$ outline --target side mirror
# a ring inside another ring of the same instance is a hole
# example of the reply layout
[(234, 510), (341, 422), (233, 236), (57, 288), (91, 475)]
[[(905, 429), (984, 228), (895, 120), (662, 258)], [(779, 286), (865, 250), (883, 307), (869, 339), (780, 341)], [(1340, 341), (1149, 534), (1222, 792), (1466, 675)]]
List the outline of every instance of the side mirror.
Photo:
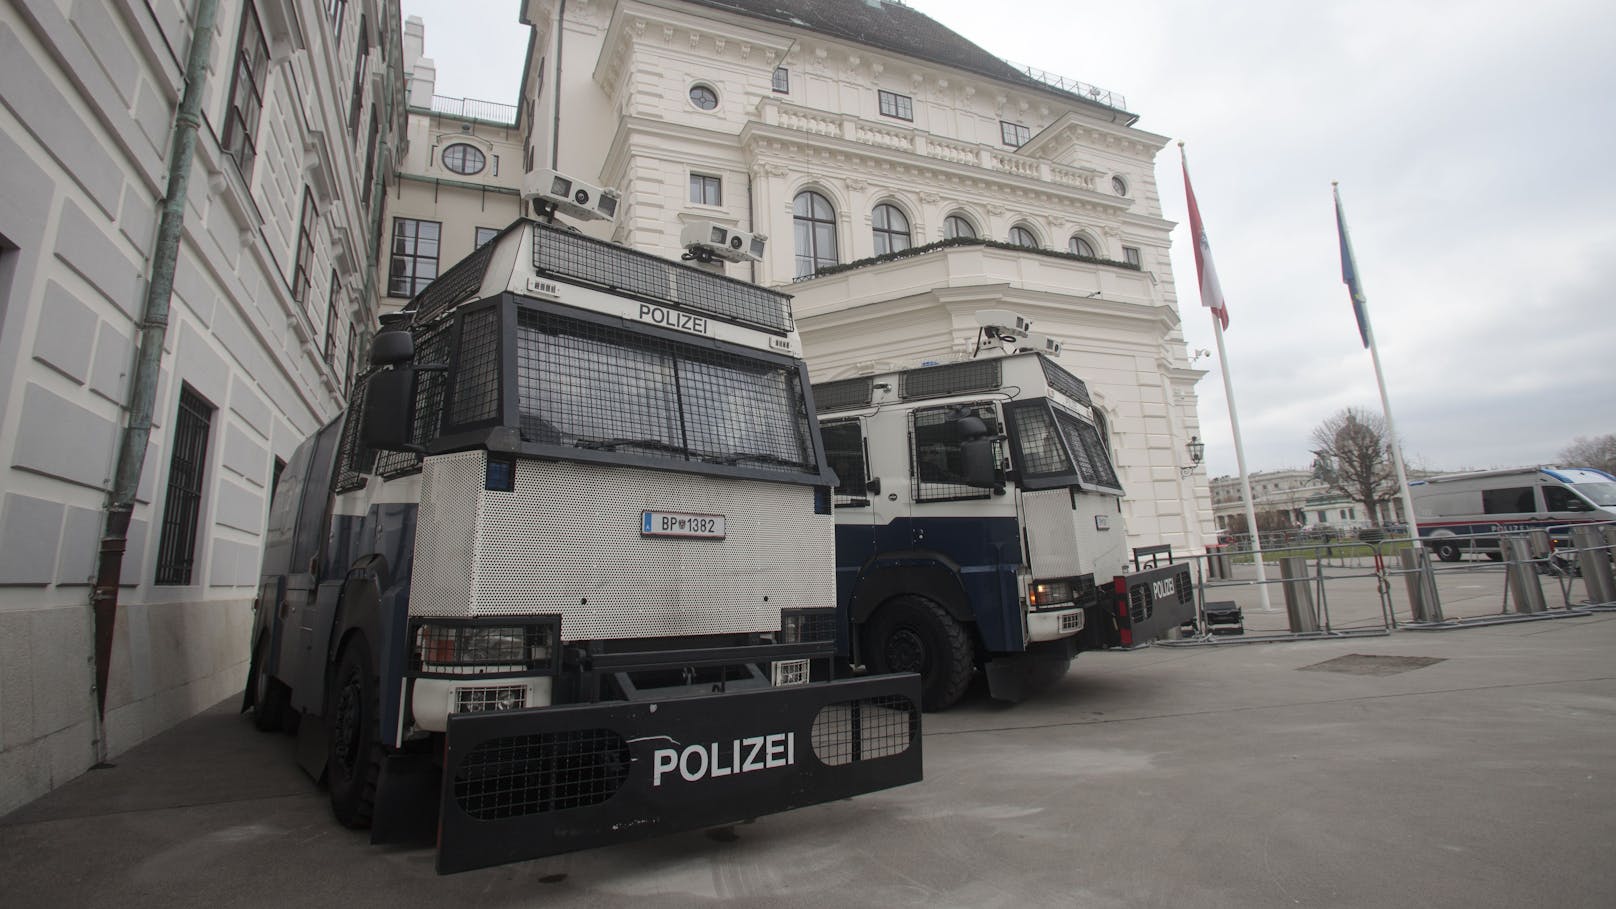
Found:
[[(371, 376), (366, 387), (361, 437), (365, 445), (380, 451), (421, 451), (412, 441), (414, 416), (415, 386), (416, 371), (408, 366), (396, 366), (391, 369), (379, 371)], [(376, 337), (378, 342), (388, 334), (384, 332)], [(404, 339), (409, 343), (410, 337), (405, 332)]]
[(414, 357), (413, 335), (407, 330), (390, 328), (377, 332), (372, 341), (370, 360), (371, 366), (395, 366), (411, 362)]
[(977, 438), (961, 442), (963, 477), (965, 485), (976, 488), (993, 488), (999, 486), (1001, 482), (994, 456), (994, 440), (990, 438)]
[(956, 439), (963, 441), (979, 438), (989, 435), (989, 431), (985, 422), (979, 417), (962, 410), (951, 416), (949, 422), (953, 427)]

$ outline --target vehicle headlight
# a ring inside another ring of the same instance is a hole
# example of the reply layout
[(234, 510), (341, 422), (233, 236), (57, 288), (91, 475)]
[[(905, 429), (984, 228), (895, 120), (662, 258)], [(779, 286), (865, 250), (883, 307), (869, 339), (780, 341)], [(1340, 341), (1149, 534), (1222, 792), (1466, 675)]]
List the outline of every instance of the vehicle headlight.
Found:
[(1029, 587), (1028, 596), (1029, 604), (1035, 608), (1045, 608), (1058, 604), (1073, 602), (1075, 598), (1072, 584), (1069, 580), (1036, 581)]
[(508, 626), (454, 625), (425, 623), (417, 627), (415, 646), (415, 668), (420, 671), (439, 673), (470, 674), (494, 672), (518, 672), (543, 667), (549, 663), (553, 645), (554, 625), (514, 625)]

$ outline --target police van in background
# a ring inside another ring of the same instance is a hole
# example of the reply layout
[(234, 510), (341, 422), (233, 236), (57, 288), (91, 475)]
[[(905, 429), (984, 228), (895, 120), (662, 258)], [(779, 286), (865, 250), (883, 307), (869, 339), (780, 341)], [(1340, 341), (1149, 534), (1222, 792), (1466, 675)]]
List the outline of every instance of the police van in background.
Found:
[(1455, 562), (1466, 552), (1480, 553), (1495, 561), (1502, 559), (1499, 533), (1543, 529), (1560, 538), (1570, 524), (1616, 521), (1616, 476), (1591, 468), (1531, 467), (1444, 475), (1409, 483), (1421, 537), (1441, 561)]

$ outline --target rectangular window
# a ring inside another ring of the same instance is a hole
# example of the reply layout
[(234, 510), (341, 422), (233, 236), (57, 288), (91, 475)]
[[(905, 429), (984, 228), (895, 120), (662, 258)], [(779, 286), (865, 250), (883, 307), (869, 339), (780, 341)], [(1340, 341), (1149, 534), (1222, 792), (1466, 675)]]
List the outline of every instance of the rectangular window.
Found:
[(1008, 146), (1018, 148), (1030, 141), (1030, 129), (1023, 125), (1001, 121), (1001, 137), (1004, 144)]
[(340, 38), (345, 15), (347, 0), (327, 0), (327, 14), (332, 26), (335, 37)]
[(1509, 488), (1488, 489), (1482, 491), (1483, 511), (1487, 514), (1522, 514), (1536, 512), (1535, 499), (1532, 487), (1507, 487)]
[(358, 359), (358, 339), (355, 327), (350, 323), (347, 335), (347, 346), (346, 365), (344, 381), (344, 391), (345, 395), (351, 394), (356, 374)]
[(719, 177), (692, 173), (690, 177), (690, 203), (717, 206), (722, 204), (721, 180)]
[(334, 340), (338, 317), (338, 304), (339, 284), (337, 271), (334, 267), (331, 273), (328, 298), (328, 308), (325, 331), (323, 353), (328, 364), (334, 369), (335, 365), (334, 356), (335, 351)]
[(397, 297), (412, 297), (437, 278), (439, 241), (441, 225), (437, 222), (394, 217), (393, 233), (390, 253), (391, 265), (387, 295)]
[(256, 153), (256, 132), (261, 118), (263, 93), (269, 58), (268, 47), (254, 5), (249, 1), (245, 6), (239, 33), (223, 142), (225, 152), (234, 159), (244, 179), (250, 180)]
[(491, 171), (491, 176), (499, 176), (499, 166), (500, 160), (499, 155), (495, 154), (494, 155), (490, 155), (492, 172)]
[(499, 234), (499, 228), (479, 227), (475, 227), (474, 248), (480, 248)]
[(838, 476), (839, 484), (833, 491), (833, 506), (838, 507), (867, 507), (870, 503), (868, 496), (866, 460), (861, 427), (858, 419), (823, 423), (821, 427), (827, 462)]
[(305, 187), (299, 225), (291, 287), (294, 301), (307, 304), (311, 282), (310, 271), (313, 265), (313, 233), (318, 214), (311, 192)]
[(1122, 248), (1125, 262), (1139, 268), (1142, 264), (1141, 252), (1138, 247), (1124, 246)]
[(913, 121), (912, 104), (912, 97), (883, 90), (878, 90), (879, 110), (882, 115), (908, 121)]
[(198, 541), (198, 528), (205, 477), (206, 457), (214, 408), (187, 385), (182, 385), (177, 416), (174, 422), (170, 466), (158, 550), (155, 583), (161, 585), (188, 585), (193, 583)]
[(775, 68), (772, 78), (772, 91), (776, 93), (789, 93), (790, 89), (789, 82), (789, 70), (784, 66)]
[(367, 22), (366, 16), (362, 13), (356, 54), (349, 114), (350, 141), (356, 141), (363, 96), (363, 78), (366, 60), (369, 50)]

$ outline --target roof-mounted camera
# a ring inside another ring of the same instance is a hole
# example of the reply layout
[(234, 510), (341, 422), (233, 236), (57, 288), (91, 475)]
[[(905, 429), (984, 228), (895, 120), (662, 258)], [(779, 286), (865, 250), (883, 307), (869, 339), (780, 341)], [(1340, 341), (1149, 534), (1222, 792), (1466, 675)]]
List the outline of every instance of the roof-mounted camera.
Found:
[(581, 220), (610, 220), (616, 217), (619, 198), (614, 191), (595, 186), (549, 169), (540, 169), (524, 179), (524, 201), (531, 203), (535, 215), (552, 221), (559, 212)]
[(731, 262), (758, 261), (763, 258), (767, 240), (765, 235), (738, 230), (716, 222), (703, 220), (686, 224), (681, 231), (680, 244), (686, 251), (681, 258), (706, 263), (716, 259)]

